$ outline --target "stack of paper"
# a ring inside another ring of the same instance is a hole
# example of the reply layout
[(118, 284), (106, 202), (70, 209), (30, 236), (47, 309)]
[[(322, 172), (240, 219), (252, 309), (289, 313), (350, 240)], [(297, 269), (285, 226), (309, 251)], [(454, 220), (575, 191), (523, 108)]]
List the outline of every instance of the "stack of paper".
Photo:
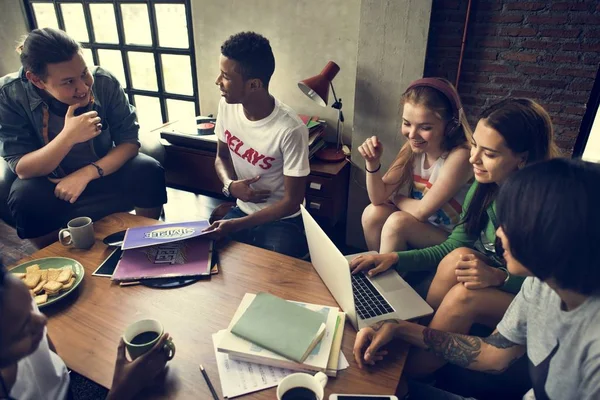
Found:
[[(278, 343), (261, 342), (271, 350), (231, 333), (255, 299), (256, 295), (246, 293), (227, 330), (223, 333), (217, 348), (219, 352), (226, 353), (232, 359), (256, 363), (299, 371), (313, 372), (318, 371), (324, 372), (331, 376), (336, 376), (345, 319), (345, 314), (340, 312), (338, 308), (304, 303), (290, 302), (322, 315), (325, 326), (323, 336), (302, 363), (272, 351)], [(279, 342), (286, 340), (279, 334), (268, 340)], [(255, 324), (259, 325), (268, 323), (255, 316)]]
[(309, 131), (309, 160), (313, 157), (315, 153), (326, 145), (324, 138), (326, 123), (324, 120), (320, 120), (318, 117), (299, 114), (299, 116), (303, 122), (307, 127)]
[[(218, 344), (223, 337), (228, 331), (222, 330), (213, 335), (213, 342), (222, 390), (224, 397), (231, 398), (277, 386), (282, 379), (295, 371), (288, 369), (274, 367), (261, 364), (253, 363), (232, 359), (230, 359), (228, 355), (217, 350)], [(336, 372), (348, 368), (349, 364), (342, 352), (338, 352), (338, 362), (335, 367)]]

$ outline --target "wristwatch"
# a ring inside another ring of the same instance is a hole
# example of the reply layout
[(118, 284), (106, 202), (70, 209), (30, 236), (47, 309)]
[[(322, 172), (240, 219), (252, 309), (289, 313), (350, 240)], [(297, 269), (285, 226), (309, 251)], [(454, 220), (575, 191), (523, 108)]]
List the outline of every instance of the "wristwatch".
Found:
[(102, 168), (95, 163), (93, 162), (89, 163), (96, 168), (98, 172), (100, 178), (102, 178), (104, 176), (104, 172)]
[(224, 185), (222, 189), (222, 193), (227, 197), (231, 197), (231, 194), (229, 190), (232, 183), (233, 183), (233, 179), (229, 179), (224, 182)]

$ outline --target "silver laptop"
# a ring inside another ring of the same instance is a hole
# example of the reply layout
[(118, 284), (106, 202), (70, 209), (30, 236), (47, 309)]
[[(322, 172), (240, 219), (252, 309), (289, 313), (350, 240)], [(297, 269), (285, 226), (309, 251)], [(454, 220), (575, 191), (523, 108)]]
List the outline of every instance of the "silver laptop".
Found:
[(349, 262), (355, 255), (345, 257), (338, 249), (303, 206), (301, 210), (312, 264), (324, 283), (327, 287), (352, 324), (357, 330), (383, 320), (392, 319), (408, 320), (431, 314), (433, 310), (401, 277), (395, 270), (391, 269), (372, 278), (362, 273), (352, 276), (349, 266)]

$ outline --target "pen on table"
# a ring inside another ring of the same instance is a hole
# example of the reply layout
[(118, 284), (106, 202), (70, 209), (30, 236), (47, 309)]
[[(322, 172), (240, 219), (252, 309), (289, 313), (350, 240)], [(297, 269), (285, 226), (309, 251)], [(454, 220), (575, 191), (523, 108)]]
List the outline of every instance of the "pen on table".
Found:
[(200, 364), (200, 369), (203, 376), (211, 392), (214, 399), (215, 400), (219, 400), (218, 396), (211, 382), (209, 377), (206, 372), (202, 364)]

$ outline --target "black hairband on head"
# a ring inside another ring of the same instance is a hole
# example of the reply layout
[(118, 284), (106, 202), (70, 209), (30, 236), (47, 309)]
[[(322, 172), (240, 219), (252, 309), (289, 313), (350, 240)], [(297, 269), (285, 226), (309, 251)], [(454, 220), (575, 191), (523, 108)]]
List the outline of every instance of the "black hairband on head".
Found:
[(456, 122), (460, 122), (460, 114), (463, 107), (459, 97), (455, 90), (446, 82), (444, 80), (437, 78), (424, 78), (413, 81), (406, 90), (405, 93), (412, 89), (416, 87), (429, 87), (439, 91), (448, 99), (453, 109), (453, 116)]

